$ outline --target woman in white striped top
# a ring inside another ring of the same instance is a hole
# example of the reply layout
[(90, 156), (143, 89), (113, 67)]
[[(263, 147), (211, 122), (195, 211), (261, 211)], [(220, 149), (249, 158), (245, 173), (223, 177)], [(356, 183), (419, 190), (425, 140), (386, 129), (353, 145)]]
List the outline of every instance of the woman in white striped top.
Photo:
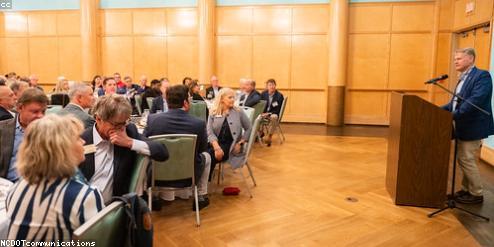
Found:
[(35, 241), (45, 241), (70, 240), (74, 230), (102, 209), (103, 201), (99, 191), (75, 178), (77, 167), (84, 159), (84, 142), (79, 136), (83, 128), (80, 121), (71, 116), (48, 115), (31, 123), (28, 127), (23, 141), (19, 149), (17, 167), (22, 178), (13, 186), (6, 200), (7, 213), (10, 219), (8, 239), (13, 239)]

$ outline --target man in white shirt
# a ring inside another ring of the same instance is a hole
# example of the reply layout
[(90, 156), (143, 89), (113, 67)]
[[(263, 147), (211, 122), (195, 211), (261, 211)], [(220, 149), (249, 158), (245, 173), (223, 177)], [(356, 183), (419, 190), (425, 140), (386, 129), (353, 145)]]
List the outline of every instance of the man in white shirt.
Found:
[(79, 167), (89, 183), (100, 190), (106, 203), (111, 201), (112, 196), (120, 196), (124, 194), (129, 193), (130, 179), (132, 175), (138, 154), (150, 156), (151, 159), (162, 161), (167, 160), (169, 156), (166, 147), (158, 142), (151, 141), (138, 133), (136, 126), (129, 122), (129, 118), (132, 111), (130, 103), (122, 96), (115, 94), (101, 96), (93, 109), (96, 123), (93, 127), (85, 130), (81, 136), (85, 141), (87, 145), (86, 150), (94, 150), (92, 153), (86, 154), (86, 159)]

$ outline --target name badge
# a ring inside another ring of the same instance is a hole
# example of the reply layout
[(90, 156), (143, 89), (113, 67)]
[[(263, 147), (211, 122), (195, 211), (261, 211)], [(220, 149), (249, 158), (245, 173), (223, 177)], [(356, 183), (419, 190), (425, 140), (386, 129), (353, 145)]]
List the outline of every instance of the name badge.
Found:
[(277, 107), (278, 105), (278, 101), (277, 103), (276, 101), (272, 103), (273, 108), (274, 107)]
[(94, 144), (91, 144), (83, 146), (84, 150), (84, 154), (86, 155), (87, 154), (95, 153), (96, 151), (96, 146)]

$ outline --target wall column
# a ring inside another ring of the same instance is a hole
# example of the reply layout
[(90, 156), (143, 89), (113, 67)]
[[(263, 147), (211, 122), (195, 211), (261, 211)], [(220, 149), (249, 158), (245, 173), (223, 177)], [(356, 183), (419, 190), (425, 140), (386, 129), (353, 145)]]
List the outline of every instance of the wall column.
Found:
[(91, 81), (94, 75), (98, 74), (98, 52), (97, 29), (97, 13), (99, 4), (99, 0), (80, 0), (80, 30), (81, 36), (82, 74), (82, 81)]
[(198, 0), (198, 19), (199, 23), (198, 28), (199, 56), (199, 69), (198, 78), (201, 84), (208, 84), (210, 78), (214, 73), (215, 60), (214, 56), (215, 52), (215, 25), (214, 21), (215, 13), (215, 0)]
[(332, 0), (330, 4), (331, 8), (330, 18), (329, 41), (329, 56), (328, 91), (327, 124), (333, 126), (340, 126), (344, 124), (344, 112), (345, 92), (347, 68), (347, 53), (348, 31), (348, 19), (349, 5), (348, 0)]

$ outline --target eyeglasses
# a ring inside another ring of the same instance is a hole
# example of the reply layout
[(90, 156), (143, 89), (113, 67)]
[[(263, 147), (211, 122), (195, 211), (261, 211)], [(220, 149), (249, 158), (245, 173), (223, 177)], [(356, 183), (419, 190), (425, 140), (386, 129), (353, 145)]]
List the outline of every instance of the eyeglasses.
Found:
[(116, 129), (121, 129), (121, 128), (126, 126), (130, 123), (130, 119), (128, 119), (124, 122), (119, 123), (115, 123), (111, 121), (108, 120), (104, 122), (106, 122), (110, 124)]

